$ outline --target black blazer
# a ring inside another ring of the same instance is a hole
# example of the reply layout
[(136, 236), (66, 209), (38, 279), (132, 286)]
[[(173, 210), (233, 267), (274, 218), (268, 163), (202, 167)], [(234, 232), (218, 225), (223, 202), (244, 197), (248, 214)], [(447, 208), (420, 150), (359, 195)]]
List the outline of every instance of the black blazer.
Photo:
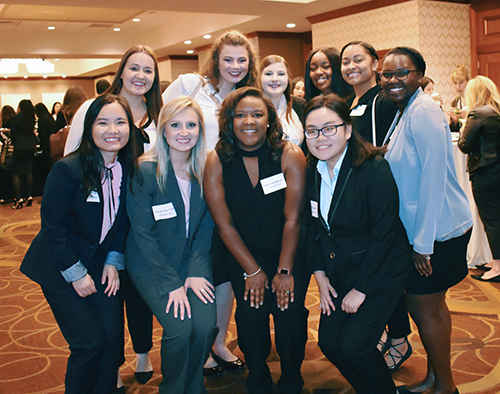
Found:
[[(88, 268), (98, 249), (101, 234), (103, 215), (103, 196), (102, 187), (98, 190), (99, 202), (87, 202), (88, 196), (81, 191), (82, 177), (82, 168), (77, 154), (72, 154), (56, 162), (48, 176), (43, 196), (41, 210), (41, 230), (32, 243), (21, 265), (21, 271), (30, 278), (49, 290), (56, 291), (65, 286), (70, 286), (59, 271), (64, 271), (79, 261)], [(122, 164), (123, 174), (120, 192), (120, 205), (114, 223), (102, 245), (109, 251), (123, 253), (128, 226), (128, 219), (126, 214), (127, 170), (126, 166)], [(92, 278), (99, 281), (101, 278)]]
[(470, 173), (480, 168), (500, 161), (500, 115), (488, 106), (483, 106), (472, 111), (468, 115), (466, 125), (459, 139), (458, 144), (459, 149), (468, 155), (467, 167)]
[[(169, 163), (167, 182), (164, 193), (159, 188), (156, 178), (157, 163), (153, 162), (143, 162), (139, 164), (143, 176), (135, 176), (131, 185), (131, 192), (128, 197), (127, 208), (131, 226), (130, 232), (126, 242), (125, 265), (130, 274), (154, 281), (162, 295), (183, 286), (187, 277), (202, 277), (211, 280), (212, 270), (210, 251), (211, 247), (214, 224), (200, 191), (200, 187), (196, 179), (191, 179), (191, 189), (189, 219), (189, 232), (186, 238), (186, 225), (184, 204), (173, 168)], [(155, 218), (152, 207), (159, 206), (164, 206), (168, 204), (175, 209), (175, 216), (170, 210), (170, 215)]]
[[(307, 222), (309, 241), (308, 249), (312, 271), (324, 270), (329, 278), (333, 287), (337, 286), (346, 291), (354, 288), (368, 295), (380, 289), (404, 289), (411, 264), (411, 251), (404, 228), (399, 218), (398, 190), (387, 161), (381, 157), (365, 160), (359, 168), (352, 164), (351, 151), (349, 147), (341, 167), (328, 215), (329, 229), (321, 215), (319, 205), (319, 195), (321, 179), (315, 165), (307, 170), (306, 186)], [(317, 218), (312, 216), (311, 201), (318, 203)]]

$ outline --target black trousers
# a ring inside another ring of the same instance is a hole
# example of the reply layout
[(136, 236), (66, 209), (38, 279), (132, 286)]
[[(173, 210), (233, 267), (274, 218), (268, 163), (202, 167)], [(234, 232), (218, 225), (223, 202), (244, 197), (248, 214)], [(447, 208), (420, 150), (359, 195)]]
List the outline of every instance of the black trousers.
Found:
[(121, 335), (123, 323), (118, 295), (109, 297), (104, 293), (107, 284), (101, 285), (101, 276), (92, 275), (97, 292), (84, 298), (80, 297), (71, 285), (67, 286), (67, 291), (56, 293), (42, 288), (44, 294), (71, 352), (68, 360), (65, 381), (65, 394), (105, 394), (112, 393), (116, 390), (118, 369), (123, 356), (123, 339)]
[(396, 394), (396, 388), (382, 355), (377, 348), (377, 344), (390, 316), (404, 291), (379, 292), (368, 296), (355, 314), (344, 313), (341, 309), (342, 300), (350, 289), (342, 289), (336, 288), (339, 297), (333, 299), (335, 309), (330, 316), (321, 315), (319, 329), (319, 346), (327, 358), (334, 364), (353, 387), (357, 394)]
[(132, 342), (133, 348), (135, 353), (146, 353), (150, 351), (153, 345), (152, 341), (153, 325), (153, 314), (148, 306), (137, 291), (126, 270), (120, 272), (120, 281), (121, 285), (119, 294), (121, 299), (125, 304), (128, 327)]
[(275, 343), (277, 352), (280, 357), (281, 369), (281, 376), (278, 382), (281, 394), (300, 394), (304, 383), (300, 369), (304, 358), (307, 339), (307, 327), (308, 311), (304, 306), (310, 275), (304, 260), (300, 261), (300, 265), (296, 263), (293, 271), (295, 287), (294, 294), (294, 302), (289, 304), (289, 308), (283, 312), (278, 308), (275, 294), (271, 290), (271, 283), (276, 273), (278, 261), (274, 257), (268, 258), (252, 253), (268, 277), (269, 283), (269, 289), (265, 291), (264, 304), (258, 309), (250, 307), (250, 302), (243, 300), (245, 285), (243, 277), (243, 271), (237, 262), (233, 259), (231, 264), (238, 264), (237, 269), (233, 269), (231, 280), (237, 304), (235, 316), (239, 346), (244, 354), (249, 373), (246, 382), (248, 394), (272, 394), (273, 383), (269, 368), (266, 361), (271, 349), (270, 323), (269, 316), (273, 316), (275, 332)]
[(406, 306), (405, 298), (404, 293), (400, 299), (389, 319), (388, 326), (388, 334), (389, 338), (393, 338), (398, 339), (406, 337), (411, 333), (411, 328), (408, 314)]
[(500, 161), (498, 162), (478, 169), (471, 173), (470, 177), (472, 185), (473, 196), (477, 206), (479, 215), (484, 226), (490, 248), (494, 259), (500, 259)]

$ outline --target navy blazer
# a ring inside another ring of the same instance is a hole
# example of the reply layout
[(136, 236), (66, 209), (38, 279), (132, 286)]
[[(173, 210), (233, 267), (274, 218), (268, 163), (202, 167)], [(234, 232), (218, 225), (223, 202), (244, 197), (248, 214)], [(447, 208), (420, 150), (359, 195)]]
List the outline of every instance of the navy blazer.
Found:
[[(319, 210), (319, 202), (321, 178), (315, 165), (307, 170), (306, 183), (306, 198), (307, 222), (309, 241), (308, 249), (310, 256), (311, 269), (325, 271), (333, 287), (339, 286), (346, 291), (355, 288), (367, 295), (381, 289), (404, 289), (411, 264), (411, 251), (404, 228), (399, 218), (399, 205), (397, 188), (388, 163), (381, 157), (365, 160), (358, 168), (352, 163), (350, 147), (348, 149), (341, 167), (328, 215), (329, 230)], [(318, 217), (312, 217), (311, 201), (316, 202)]]
[[(154, 281), (162, 295), (166, 294), (183, 286), (187, 277), (202, 277), (211, 280), (212, 270), (210, 253), (214, 224), (201, 193), (200, 187), (196, 179), (191, 179), (190, 213), (189, 220), (189, 232), (186, 238), (186, 225), (184, 204), (173, 168), (169, 163), (167, 182), (164, 193), (159, 188), (156, 177), (157, 162), (141, 162), (140, 167), (142, 174), (134, 177), (127, 200), (127, 209), (131, 225), (131, 229), (127, 239), (125, 251), (125, 265), (130, 274)], [(168, 217), (154, 219), (153, 207), (167, 206), (175, 208), (175, 215), (171, 209)]]
[[(63, 277), (60, 271), (64, 271), (79, 261), (88, 269), (97, 251), (101, 235), (103, 215), (103, 198), (102, 187), (98, 190), (99, 202), (87, 202), (88, 197), (81, 189), (83, 172), (79, 158), (77, 154), (72, 154), (56, 162), (48, 176), (43, 196), (41, 210), (41, 230), (32, 243), (23, 261), (20, 269), (23, 273), (42, 286), (53, 291), (60, 290), (65, 284), (70, 286)], [(123, 253), (128, 226), (128, 221), (125, 208), (127, 187), (127, 167), (123, 165), (123, 174), (120, 191), (120, 205), (114, 223), (102, 245), (106, 248), (106, 252), (113, 251)]]

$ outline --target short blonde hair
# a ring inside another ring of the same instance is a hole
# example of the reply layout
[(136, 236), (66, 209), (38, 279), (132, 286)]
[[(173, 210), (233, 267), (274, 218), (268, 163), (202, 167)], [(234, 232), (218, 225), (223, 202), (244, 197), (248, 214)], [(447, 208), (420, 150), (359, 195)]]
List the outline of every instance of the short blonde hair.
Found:
[(203, 174), (207, 155), (206, 148), (204, 122), (203, 113), (197, 102), (188, 96), (179, 96), (166, 103), (160, 111), (157, 129), (157, 140), (155, 146), (149, 151), (140, 157), (139, 162), (150, 161), (157, 163), (157, 172), (156, 177), (159, 188), (163, 192), (166, 186), (168, 170), (171, 161), (170, 154), (170, 148), (167, 142), (165, 134), (165, 127), (170, 120), (186, 108), (192, 108), (198, 117), (199, 135), (197, 143), (192, 149), (188, 157), (186, 169), (186, 173), (197, 179), (202, 191)]
[(459, 64), (455, 69), (451, 75), (451, 79), (453, 83), (456, 80), (462, 80), (469, 81), (470, 79), (470, 74), (469, 70), (466, 66)]
[(477, 76), (468, 82), (465, 92), (465, 101), (469, 109), (476, 109), (487, 104), (500, 115), (500, 95), (497, 87), (491, 79), (483, 76)]

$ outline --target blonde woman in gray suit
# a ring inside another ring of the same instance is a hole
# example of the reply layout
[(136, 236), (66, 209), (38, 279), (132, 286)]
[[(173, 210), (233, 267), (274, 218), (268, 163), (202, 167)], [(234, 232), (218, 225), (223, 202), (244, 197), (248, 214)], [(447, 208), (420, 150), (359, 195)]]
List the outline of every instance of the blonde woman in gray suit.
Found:
[(140, 158), (140, 172), (131, 184), (131, 195), (127, 205), (131, 228), (126, 246), (126, 267), (136, 288), (164, 329), (161, 344), (161, 367), (163, 379), (160, 385), (160, 394), (177, 393), (195, 394), (206, 393), (203, 380), (203, 364), (208, 355), (217, 331), (214, 290), (210, 254), (212, 233), (214, 225), (203, 198), (202, 183), (206, 154), (202, 113), (197, 103), (190, 97), (182, 96), (170, 101), (160, 112), (156, 146)]

